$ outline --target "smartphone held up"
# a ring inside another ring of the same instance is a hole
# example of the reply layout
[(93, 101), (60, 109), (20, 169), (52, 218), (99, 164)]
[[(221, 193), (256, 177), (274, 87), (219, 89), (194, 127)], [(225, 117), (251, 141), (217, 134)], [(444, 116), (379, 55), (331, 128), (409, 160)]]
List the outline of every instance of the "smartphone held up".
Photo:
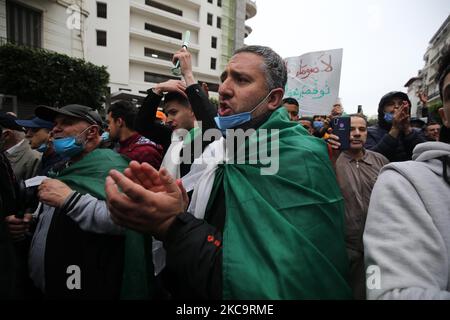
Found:
[[(180, 60), (177, 60), (174, 67), (171, 70), (172, 74), (176, 76), (181, 76)], [(182, 47), (187, 48), (189, 44), (190, 38), (190, 32), (188, 29), (185, 33), (184, 39)]]
[(350, 117), (336, 117), (332, 119), (332, 124), (333, 134), (339, 137), (339, 143), (341, 144), (339, 150), (346, 150), (350, 148), (350, 125), (351, 125), (350, 121)]

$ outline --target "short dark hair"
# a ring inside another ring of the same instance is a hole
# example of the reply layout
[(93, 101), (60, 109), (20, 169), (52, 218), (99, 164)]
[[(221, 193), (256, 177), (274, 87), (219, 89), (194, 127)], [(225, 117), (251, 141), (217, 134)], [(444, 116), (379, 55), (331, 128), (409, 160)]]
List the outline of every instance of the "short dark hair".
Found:
[(302, 117), (298, 119), (297, 122), (300, 123), (300, 121), (309, 121), (312, 127), (313, 123), (313, 122), (312, 118), (308, 117)]
[(328, 117), (325, 115), (313, 115), (312, 119), (313, 119), (314, 122), (315, 120), (315, 119), (319, 117), (324, 118)]
[(175, 92), (169, 92), (164, 95), (164, 100), (162, 106), (165, 111), (165, 109), (167, 104), (174, 101), (188, 108), (190, 108), (191, 107), (189, 102), (188, 99), (179, 93)]
[(441, 125), (438, 121), (434, 120), (430, 120), (426, 123), (426, 127), (432, 125), (437, 125), (435, 124)]
[(351, 117), (355, 117), (362, 118), (365, 122), (367, 128), (368, 125), (368, 121), (366, 116), (360, 113), (357, 113), (348, 115), (351, 119)]
[(450, 73), (450, 45), (448, 45), (444, 51), (439, 61), (438, 71), (437, 74), (436, 81), (439, 85), (439, 90), (441, 99), (443, 102), (443, 86), (445, 77)]
[(119, 118), (123, 119), (127, 128), (134, 130), (135, 126), (135, 120), (138, 110), (131, 102), (124, 100), (118, 100), (112, 104), (108, 110), (108, 114), (111, 113), (111, 117), (115, 120)]
[(284, 98), (282, 101), (282, 104), (286, 104), (285, 103), (289, 104), (293, 104), (297, 106), (298, 107), (299, 107), (299, 103), (298, 102), (295, 98), (289, 97), (288, 98)]

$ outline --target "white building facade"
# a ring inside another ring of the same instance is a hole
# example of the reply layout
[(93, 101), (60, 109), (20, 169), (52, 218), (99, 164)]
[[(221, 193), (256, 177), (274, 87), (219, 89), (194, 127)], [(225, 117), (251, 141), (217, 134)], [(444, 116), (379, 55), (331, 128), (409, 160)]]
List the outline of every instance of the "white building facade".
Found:
[(119, 92), (133, 96), (142, 97), (156, 83), (175, 77), (171, 72), (173, 65), (171, 61), (173, 53), (181, 48), (186, 31), (190, 31), (189, 51), (192, 53), (194, 74), (198, 82), (207, 82), (211, 91), (217, 91), (220, 74), (234, 50), (244, 44), (244, 39), (252, 30), (244, 24), (246, 20), (256, 15), (256, 2), (249, 0), (102, 0), (0, 0), (0, 44), (8, 41), (51, 50), (78, 58), (82, 58), (97, 65), (105, 65), (110, 75), (110, 91), (113, 96)]
[(424, 56), (425, 66), (422, 71), (423, 75), (423, 85), (428, 95), (428, 102), (431, 103), (434, 101), (439, 99), (439, 89), (436, 83), (436, 79), (439, 59), (441, 58), (444, 48), (450, 46), (450, 14), (445, 21), (438, 30), (435, 34), (430, 41), (429, 45)]
[(419, 71), (417, 76), (410, 79), (405, 85), (408, 89), (408, 94), (413, 104), (411, 114), (421, 118), (423, 106), (416, 95), (420, 92), (424, 92), (428, 99), (427, 105), (431, 106), (440, 100), (438, 84), (436, 83), (436, 79), (439, 60), (441, 57), (445, 48), (450, 46), (450, 14), (430, 40), (429, 44), (424, 56), (425, 65), (423, 69)]
[(411, 78), (405, 85), (407, 89), (407, 94), (411, 102), (411, 110), (410, 112), (412, 117), (422, 118), (421, 112), (423, 107), (418, 95), (422, 87), (422, 78), (419, 74), (419, 76)]

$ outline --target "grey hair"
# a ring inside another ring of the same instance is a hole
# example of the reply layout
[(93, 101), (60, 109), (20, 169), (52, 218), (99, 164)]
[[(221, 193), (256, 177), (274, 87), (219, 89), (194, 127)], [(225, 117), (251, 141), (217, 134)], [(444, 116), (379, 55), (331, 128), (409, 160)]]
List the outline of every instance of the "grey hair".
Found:
[(287, 82), (287, 71), (285, 63), (283, 59), (274, 51), (268, 47), (256, 45), (252, 45), (250, 46), (245, 46), (241, 48), (236, 50), (233, 55), (246, 52), (253, 53), (262, 57), (264, 61), (264, 70), (263, 70), (266, 75), (266, 82), (268, 90), (272, 90), (276, 88), (280, 88), (284, 89)]
[(1, 133), (5, 130), (11, 130), (14, 141), (15, 142), (17, 143), (24, 139), (26, 135), (25, 132), (20, 131), (12, 129), (7, 128), (0, 125), (0, 133)]

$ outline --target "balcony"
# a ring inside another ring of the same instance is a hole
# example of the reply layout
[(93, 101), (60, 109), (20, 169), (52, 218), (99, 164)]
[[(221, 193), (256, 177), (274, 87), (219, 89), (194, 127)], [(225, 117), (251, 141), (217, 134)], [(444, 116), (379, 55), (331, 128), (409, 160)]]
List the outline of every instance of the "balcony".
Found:
[(199, 0), (174, 0), (174, 2), (178, 2), (178, 3), (186, 5), (190, 5), (192, 7), (196, 8), (200, 8), (201, 6), (201, 1)]
[(129, 60), (134, 63), (153, 67), (161, 67), (165, 69), (169, 70), (174, 66), (171, 62), (155, 58), (148, 57), (144, 56), (130, 55)]
[[(134, 28), (130, 28), (130, 38), (133, 39), (133, 38), (143, 40), (149, 42), (157, 43), (174, 52), (180, 49), (183, 45), (183, 41), (151, 32), (151, 31)], [(188, 49), (192, 52), (198, 52), (200, 49), (199, 45), (191, 43)]]
[(184, 29), (192, 29), (199, 30), (200, 26), (199, 22), (184, 18), (174, 14), (155, 8), (142, 4), (138, 3), (132, 0), (130, 4), (130, 9), (131, 13), (135, 13), (143, 15), (149, 18), (161, 18), (169, 20), (171, 24), (178, 26)]
[(428, 101), (432, 101), (437, 100), (440, 96), (439, 91), (437, 90), (433, 92), (431, 92), (428, 96)]
[[(143, 56), (134, 55), (130, 55), (129, 59), (130, 63), (136, 64), (148, 67), (150, 67), (153, 72), (162, 73), (166, 73), (167, 71), (168, 76), (173, 77), (169, 71), (173, 68), (173, 64), (171, 62), (149, 57)], [(194, 75), (197, 79), (201, 79), (203, 81), (207, 81), (213, 83), (219, 83), (219, 78), (220, 72), (213, 70), (209, 73), (202, 72), (198, 66), (193, 66), (192, 69)]]
[(257, 12), (256, 2), (252, 0), (246, 0), (246, 19), (249, 19), (255, 16)]

